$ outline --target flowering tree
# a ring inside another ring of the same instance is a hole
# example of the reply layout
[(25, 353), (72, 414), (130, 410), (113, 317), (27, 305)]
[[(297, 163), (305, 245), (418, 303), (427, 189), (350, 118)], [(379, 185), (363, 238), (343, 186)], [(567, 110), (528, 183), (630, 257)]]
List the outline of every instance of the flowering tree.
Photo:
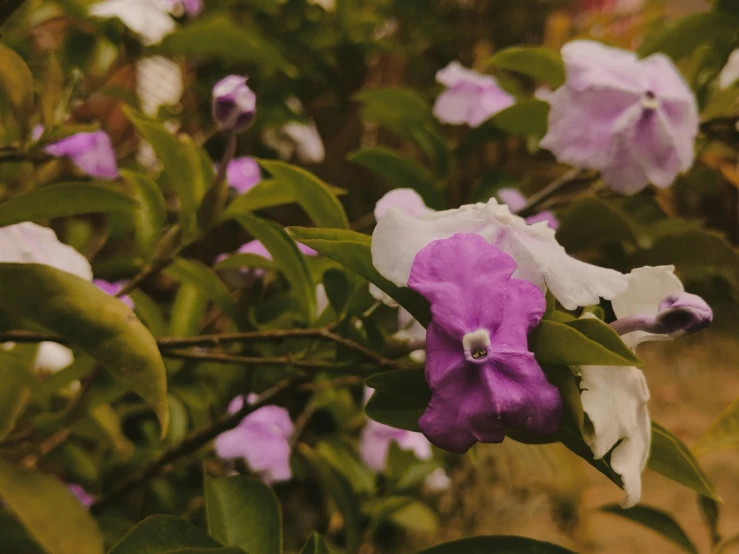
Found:
[[(195, 0), (31, 0), (0, 15), (0, 286), (0, 552), (254, 554), (408, 551), (391, 531), (427, 531), (437, 526), (436, 498), (452, 486), (454, 473), (480, 445), (514, 441), (529, 449), (567, 447), (567, 464), (588, 463), (623, 492), (621, 504), (602, 508), (652, 528), (688, 552), (698, 552), (675, 518), (643, 502), (642, 472), (649, 468), (696, 495), (709, 521), (713, 547), (720, 551), (718, 493), (695, 457), (739, 444), (739, 401), (727, 407), (692, 448), (649, 417), (649, 372), (636, 352), (641, 342), (680, 339), (716, 323), (717, 331), (735, 330), (739, 268), (735, 234), (711, 209), (737, 197), (739, 9), (721, 0), (703, 11), (674, 18), (662, 2), (452, 2), (252, 0), (201, 3)], [(424, 553), (571, 552), (562, 546), (516, 535), (486, 535), (437, 544)]]

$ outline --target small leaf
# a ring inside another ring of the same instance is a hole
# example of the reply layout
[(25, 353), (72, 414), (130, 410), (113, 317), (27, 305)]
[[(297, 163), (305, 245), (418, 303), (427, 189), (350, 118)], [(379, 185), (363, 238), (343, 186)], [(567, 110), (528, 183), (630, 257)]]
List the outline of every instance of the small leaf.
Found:
[(385, 148), (376, 147), (353, 151), (347, 157), (348, 161), (361, 165), (371, 171), (393, 188), (410, 188), (417, 191), (429, 207), (440, 210), (443, 206), (443, 201), (441, 193), (434, 178), (428, 170), (413, 160)]
[(50, 52), (47, 59), (46, 69), (42, 86), (41, 97), (42, 119), (45, 128), (51, 128), (57, 123), (59, 112), (60, 104), (64, 95), (64, 76), (59, 63), (53, 52)]
[(86, 183), (61, 183), (34, 189), (25, 193), (15, 196), (4, 202), (0, 203), (0, 227), (27, 221), (99, 212), (120, 211), (133, 211), (138, 205), (137, 201), (125, 194), (107, 185)]
[(549, 103), (538, 100), (522, 100), (503, 110), (494, 115), (490, 120), (491, 124), (510, 135), (518, 136), (529, 135), (540, 137), (545, 135), (547, 131), (547, 119), (549, 111)]
[(219, 478), (205, 477), (205, 501), (209, 532), (212, 537), (228, 546), (237, 546), (249, 553), (270, 554), (282, 554), (282, 530), (281, 509), (279, 501), (273, 490), (259, 480), (242, 476)]
[(0, 497), (24, 525), (31, 536), (50, 554), (100, 554), (104, 552), (103, 539), (95, 521), (88, 511), (65, 485), (55, 477), (22, 467), (17, 467), (0, 458)]
[(425, 299), (410, 289), (397, 287), (379, 274), (372, 264), (372, 258), (370, 249), (371, 237), (353, 231), (334, 229), (317, 229), (301, 227), (291, 227), (287, 230), (296, 240), (314, 249), (320, 253), (340, 263), (377, 286), (413, 315), (423, 325), (427, 325), (430, 320), (430, 311), (428, 303)]
[(698, 554), (698, 550), (684, 531), (671, 515), (661, 510), (641, 504), (628, 509), (624, 509), (615, 504), (602, 507), (599, 509), (604, 512), (613, 514), (635, 522), (648, 528), (658, 533), (675, 544), (679, 546), (682, 550), (691, 554)]
[(720, 500), (711, 483), (686, 445), (670, 432), (655, 422), (652, 422), (652, 440), (648, 467), (654, 471), (703, 495), (716, 500)]
[(376, 421), (397, 428), (419, 432), (418, 421), (428, 405), (431, 397), (431, 392), (427, 384), (422, 370), (410, 369), (387, 371), (370, 376), (364, 383), (369, 387), (376, 390), (365, 407), (366, 414)]
[(708, 429), (691, 450), (699, 457), (700, 456), (710, 451), (735, 449), (739, 448), (739, 397), (726, 407), (711, 424)]
[[(201, 548), (214, 554), (226, 554), (226, 549), (218, 549), (221, 545), (204, 531), (196, 527), (184, 519), (169, 515), (154, 515), (146, 518), (134, 527), (112, 548), (108, 554), (172, 554), (181, 552), (183, 548)], [(233, 552), (239, 552), (238, 548)]]
[(332, 554), (325, 539), (319, 534), (314, 531), (301, 550), (299, 554)]
[(168, 422), (168, 411), (166, 401), (166, 372), (154, 338), (123, 302), (105, 293), (89, 282), (46, 265), (3, 263), (0, 267), (0, 290), (14, 290), (13, 295), (5, 295), (2, 308), (67, 339), (103, 364), (105, 368), (133, 390), (153, 408), (160, 422), (164, 436)]
[(0, 42), (0, 87), (7, 96), (20, 123), (25, 124), (25, 119), (31, 115), (33, 104), (33, 78), (30, 70), (24, 60), (14, 51)]
[(433, 547), (419, 552), (416, 554), (574, 554), (573, 552), (563, 547), (550, 543), (519, 536), (502, 536), (484, 536), (472, 537), (442, 544)]
[(292, 287), (292, 291), (302, 307), (304, 316), (310, 321), (315, 317), (315, 286), (304, 258), (293, 239), (281, 228), (272, 222), (251, 215), (243, 214), (236, 217), (237, 221), (252, 235), (261, 242), (270, 253)]
[(720, 543), (722, 538), (719, 529), (720, 507), (719, 503), (715, 500), (700, 494), (698, 496), (698, 502), (704, 521), (709, 529), (711, 539), (711, 543), (713, 547)]
[(166, 221), (166, 203), (163, 195), (157, 184), (148, 175), (127, 170), (120, 170), (121, 175), (126, 183), (130, 186), (133, 196), (138, 202), (138, 209), (134, 211), (133, 216), (135, 227), (135, 237), (138, 250), (146, 259), (150, 260), (161, 237), (163, 228)]
[(565, 82), (565, 69), (561, 56), (558, 52), (542, 47), (509, 47), (495, 54), (488, 62), (496, 67), (524, 74), (537, 80), (546, 82), (555, 89)]
[(727, 14), (711, 12), (704, 12), (694, 14), (665, 23), (661, 22), (658, 30), (647, 35), (638, 50), (639, 56), (645, 57), (658, 52), (663, 52), (676, 61), (691, 55), (701, 45), (708, 42), (725, 41), (732, 43), (739, 23), (737, 19)]
[(183, 283), (188, 283), (198, 288), (226, 314), (234, 321), (238, 316), (236, 306), (226, 286), (211, 268), (197, 260), (191, 259), (178, 258), (164, 271), (167, 275)]

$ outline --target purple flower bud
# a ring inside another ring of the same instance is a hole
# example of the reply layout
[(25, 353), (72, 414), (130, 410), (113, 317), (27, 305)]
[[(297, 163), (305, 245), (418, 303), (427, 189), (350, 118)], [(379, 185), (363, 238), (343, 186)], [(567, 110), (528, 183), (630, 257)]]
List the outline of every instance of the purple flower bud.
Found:
[(659, 312), (656, 317), (656, 322), (661, 325), (670, 336), (681, 336), (699, 331), (707, 327), (712, 323), (713, 317), (712, 309), (702, 298), (693, 294), (684, 293), (677, 295), (670, 295), (659, 304)]
[(219, 81), (213, 88), (213, 96), (212, 113), (219, 130), (223, 132), (240, 133), (247, 129), (253, 120), (256, 112), (256, 95), (246, 84), (247, 78), (242, 76), (230, 75)]
[(51, 156), (60, 157), (69, 157), (75, 166), (90, 176), (103, 179), (114, 179), (118, 177), (118, 172), (115, 153), (109, 136), (103, 131), (78, 133), (46, 146), (44, 150)]
[(229, 185), (241, 194), (246, 192), (259, 183), (262, 179), (261, 171), (258, 164), (253, 158), (245, 156), (233, 159), (227, 166), (227, 180)]
[[(112, 283), (104, 280), (99, 279), (95, 279), (93, 282), (96, 286), (104, 292), (114, 297), (123, 287), (125, 285), (121, 282)], [(134, 308), (134, 304), (132, 300), (127, 294), (119, 298), (122, 302), (132, 309)]]

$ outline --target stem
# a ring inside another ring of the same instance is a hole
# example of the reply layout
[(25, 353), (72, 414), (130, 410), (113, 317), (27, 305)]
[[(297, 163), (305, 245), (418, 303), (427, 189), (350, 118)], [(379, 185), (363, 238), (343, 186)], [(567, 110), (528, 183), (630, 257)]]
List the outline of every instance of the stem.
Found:
[(203, 229), (210, 229), (218, 220), (225, 207), (228, 195), (228, 183), (226, 178), (228, 165), (235, 156), (237, 144), (237, 134), (231, 133), (228, 138), (226, 148), (215, 177), (201, 204), (199, 212), (199, 220)]
[(171, 358), (210, 361), (214, 361), (223, 363), (244, 364), (277, 365), (285, 365), (303, 369), (317, 370), (334, 368), (336, 364), (329, 362), (298, 360), (293, 360), (290, 356), (274, 357), (250, 357), (214, 352), (203, 352), (183, 350), (165, 350), (162, 356)]
[(517, 214), (523, 216), (531, 215), (536, 207), (569, 183), (576, 180), (580, 176), (581, 170), (578, 168), (573, 168), (558, 178), (530, 197), (528, 199), (525, 205), (514, 212)]
[(182, 230), (179, 224), (175, 224), (166, 232), (157, 245), (152, 261), (138, 274), (127, 283), (123, 287), (115, 296), (120, 298), (138, 287), (145, 279), (168, 267), (181, 248)]

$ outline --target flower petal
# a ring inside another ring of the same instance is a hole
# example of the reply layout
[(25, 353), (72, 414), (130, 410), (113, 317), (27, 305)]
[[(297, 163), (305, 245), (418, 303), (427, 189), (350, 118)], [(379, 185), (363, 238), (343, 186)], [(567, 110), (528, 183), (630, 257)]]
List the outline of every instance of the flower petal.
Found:
[(734, 85), (739, 79), (739, 49), (735, 49), (731, 54), (726, 64), (722, 70), (719, 77), (719, 85), (721, 89), (727, 89)]
[(413, 216), (418, 216), (433, 212), (426, 205), (419, 193), (412, 189), (408, 188), (398, 188), (390, 191), (377, 201), (374, 211), (375, 220), (379, 220), (383, 216), (392, 208), (396, 208), (401, 209)]

